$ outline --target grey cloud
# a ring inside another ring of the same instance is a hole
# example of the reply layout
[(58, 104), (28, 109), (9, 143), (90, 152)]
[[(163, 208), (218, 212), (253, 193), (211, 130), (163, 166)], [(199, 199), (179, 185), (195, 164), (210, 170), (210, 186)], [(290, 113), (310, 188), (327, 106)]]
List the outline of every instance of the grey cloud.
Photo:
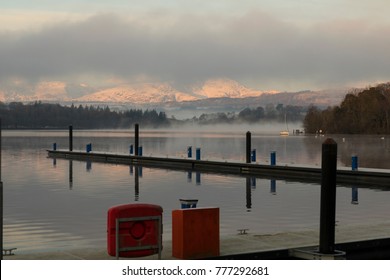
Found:
[(59, 24), (31, 34), (2, 34), (0, 38), (0, 79), (19, 77), (29, 80), (36, 80), (69, 77), (86, 74), (111, 75), (129, 79), (142, 75), (180, 84), (188, 84), (212, 78), (225, 77), (237, 80), (250, 80), (260, 85), (267, 85), (286, 82), (305, 83), (316, 85), (339, 85), (356, 81), (386, 79), (390, 71), (390, 61), (388, 51), (390, 40), (387, 35), (390, 30), (389, 26), (376, 26), (363, 22), (350, 25), (346, 22), (328, 23), (304, 28), (282, 21), (258, 11), (254, 11), (240, 18), (211, 16), (182, 15), (168, 24), (154, 20), (151, 26), (146, 19), (136, 18), (132, 20), (113, 14), (97, 15), (82, 22)]

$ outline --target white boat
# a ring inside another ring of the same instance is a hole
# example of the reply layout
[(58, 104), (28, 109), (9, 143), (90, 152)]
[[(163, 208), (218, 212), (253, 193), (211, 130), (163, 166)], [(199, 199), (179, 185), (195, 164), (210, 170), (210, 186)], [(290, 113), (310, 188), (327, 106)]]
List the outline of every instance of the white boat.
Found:
[(280, 136), (289, 136), (289, 132), (288, 127), (286, 113), (285, 115), (285, 120), (286, 130), (284, 130), (280, 131)]

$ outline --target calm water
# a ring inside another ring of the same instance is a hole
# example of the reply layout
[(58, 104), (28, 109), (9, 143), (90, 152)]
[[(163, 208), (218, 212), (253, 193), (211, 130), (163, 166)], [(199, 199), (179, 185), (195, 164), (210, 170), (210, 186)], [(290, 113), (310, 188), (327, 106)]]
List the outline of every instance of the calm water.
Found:
[[(171, 210), (180, 208), (179, 198), (199, 198), (198, 207), (216, 206), (220, 208), (221, 235), (237, 234), (238, 228), (249, 228), (251, 233), (266, 234), (291, 230), (314, 229), (319, 228), (319, 214), (320, 186), (316, 184), (267, 180), (260, 178), (247, 178), (164, 170), (121, 165), (49, 159), (46, 152), (55, 141), (59, 148), (67, 148), (67, 131), (3, 131), (2, 178), (4, 185), (4, 247), (17, 247), (19, 252), (45, 251), (86, 247), (96, 247), (101, 248), (106, 246), (106, 215), (109, 208), (119, 204), (139, 202), (158, 204), (163, 206), (164, 240), (171, 240)], [(187, 146), (202, 147), (202, 159), (244, 161), (245, 141), (245, 130), (241, 133), (221, 131), (140, 131), (140, 141), (145, 155), (176, 157), (186, 157)], [(339, 186), (337, 192), (337, 220), (339, 226), (357, 224), (388, 222), (390, 192), (370, 186), (357, 188), (350, 186)], [(257, 149), (257, 162), (264, 163), (269, 162), (269, 152), (276, 151), (278, 164), (320, 165), (322, 137), (289, 136), (283, 137), (252, 131), (252, 148)], [(390, 155), (389, 140), (376, 136), (353, 137), (337, 136), (339, 166), (350, 166), (351, 155), (358, 155), (360, 167), (390, 169)], [(74, 150), (85, 150), (85, 145), (91, 142), (95, 151), (110, 152), (127, 154), (132, 140), (132, 131), (80, 131), (74, 130)], [(351, 203), (357, 193), (358, 203)]]

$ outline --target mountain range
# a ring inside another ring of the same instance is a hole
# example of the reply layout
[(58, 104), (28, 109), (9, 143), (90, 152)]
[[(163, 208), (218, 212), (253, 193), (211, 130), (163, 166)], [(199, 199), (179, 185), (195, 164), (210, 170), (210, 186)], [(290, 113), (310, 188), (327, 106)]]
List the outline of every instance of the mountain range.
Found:
[(202, 85), (191, 87), (185, 90), (180, 90), (167, 83), (152, 83), (124, 84), (108, 87), (95, 87), (84, 84), (74, 84), (56, 81), (41, 82), (32, 86), (21, 83), (5, 86), (0, 84), (0, 102), (31, 102), (38, 101), (54, 103), (92, 104), (141, 106), (180, 107), (220, 107), (235, 108), (245, 106), (264, 106), (268, 104), (301, 105), (308, 105), (327, 106), (339, 104), (342, 100), (346, 93), (345, 89), (314, 91), (307, 90), (298, 92), (263, 91), (249, 88), (229, 79), (208, 80)]

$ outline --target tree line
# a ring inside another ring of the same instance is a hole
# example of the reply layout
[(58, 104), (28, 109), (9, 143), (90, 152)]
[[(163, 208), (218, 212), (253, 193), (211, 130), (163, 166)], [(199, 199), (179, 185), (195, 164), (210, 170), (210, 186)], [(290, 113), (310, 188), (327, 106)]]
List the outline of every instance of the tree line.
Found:
[(303, 123), (306, 133), (352, 134), (390, 134), (390, 83), (385, 83), (361, 90), (352, 90), (346, 94), (344, 99), (339, 106), (329, 107), (325, 110), (321, 110), (314, 106), (309, 107)]
[(78, 106), (62, 106), (58, 104), (51, 104), (36, 102), (29, 104), (24, 104), (20, 102), (12, 102), (8, 104), (0, 103), (0, 117), (2, 120), (2, 127), (12, 129), (59, 128), (57, 129), (66, 128), (71, 124), (75, 127), (83, 129), (123, 128), (127, 128), (132, 126), (137, 123), (147, 126), (158, 127), (170, 124), (165, 113), (154, 110), (144, 110), (133, 109), (121, 112), (112, 111), (108, 107)]
[(284, 106), (283, 104), (279, 104), (275, 107), (273, 104), (269, 104), (264, 107), (249, 108), (249, 107), (243, 109), (237, 113), (231, 112), (227, 113), (223, 112), (213, 113), (207, 114), (203, 114), (198, 117), (194, 117), (190, 120), (192, 123), (196, 123), (202, 125), (225, 123), (231, 124), (236, 123), (253, 123), (271, 121), (285, 122), (286, 118), (291, 122), (302, 121), (304, 117), (306, 111), (306, 107), (296, 106), (290, 106), (292, 105)]

